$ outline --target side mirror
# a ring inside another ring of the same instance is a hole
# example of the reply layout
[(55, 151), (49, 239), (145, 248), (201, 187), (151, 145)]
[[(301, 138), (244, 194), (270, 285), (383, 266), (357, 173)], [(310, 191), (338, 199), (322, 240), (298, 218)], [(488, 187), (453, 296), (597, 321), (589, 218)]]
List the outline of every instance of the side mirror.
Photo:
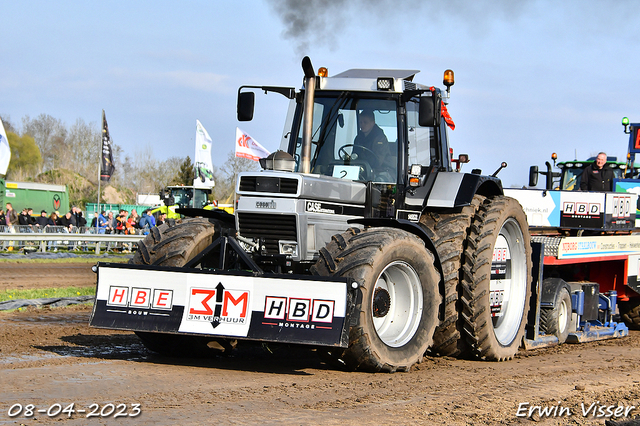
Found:
[(537, 185), (538, 181), (538, 166), (532, 166), (530, 167), (529, 180), (529, 185), (530, 187), (534, 187)]
[(431, 97), (420, 97), (419, 108), (419, 125), (423, 127), (439, 127), (441, 120), (441, 103), (440, 96), (434, 93)]
[(255, 98), (255, 94), (252, 92), (243, 92), (238, 94), (237, 115), (238, 121), (251, 121), (253, 118)]

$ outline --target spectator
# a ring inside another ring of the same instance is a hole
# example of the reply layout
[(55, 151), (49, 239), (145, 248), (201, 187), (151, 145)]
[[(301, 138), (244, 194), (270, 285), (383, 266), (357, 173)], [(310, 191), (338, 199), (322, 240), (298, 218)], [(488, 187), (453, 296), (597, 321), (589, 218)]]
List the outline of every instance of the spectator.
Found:
[(112, 210), (107, 213), (107, 217), (105, 223), (105, 232), (108, 234), (113, 234), (117, 225), (116, 220), (113, 215), (113, 214)]
[[(13, 208), (11, 203), (6, 203), (6, 207), (5, 220), (7, 227), (8, 232), (12, 233), (16, 232), (14, 225), (18, 225), (18, 219), (17, 214)], [(6, 249), (10, 251), (13, 250), (14, 241), (9, 241)]]
[(165, 212), (161, 212), (158, 217), (156, 224), (158, 227), (163, 224), (166, 223), (166, 218), (167, 214)]
[(98, 223), (99, 233), (103, 234), (106, 233), (107, 223), (107, 218), (106, 213), (107, 212), (103, 211), (98, 215)]
[(57, 212), (52, 212), (52, 213), (49, 217), (49, 219), (47, 225), (48, 226), (52, 227), (57, 226), (59, 226), (59, 218), (57, 214)]
[(137, 212), (136, 209), (132, 209), (128, 218), (127, 221), (131, 226), (135, 228), (140, 228), (139, 223), (140, 217)]
[[(13, 208), (11, 203), (6, 203), (6, 210), (5, 217), (6, 225), (10, 227), (11, 227), (18, 224), (18, 216), (14, 209)], [(13, 228), (10, 228), (10, 232), (12, 232)]]
[[(75, 233), (76, 229), (76, 224), (75, 217), (70, 210), (64, 216), (60, 217), (60, 225), (64, 227), (64, 233)], [(67, 249), (70, 251), (74, 249), (73, 243), (70, 240)]]
[(0, 226), (2, 226), (6, 225), (6, 221), (4, 209), (0, 208)]
[[(57, 228), (59, 225), (59, 218), (57, 212), (52, 212), (48, 219), (46, 232), (53, 232), (53, 233), (57, 232)], [(54, 248), (53, 251), (57, 253), (57, 241), (50, 241), (48, 245)]]
[(86, 226), (87, 222), (85, 218), (83, 216), (82, 210), (76, 206), (73, 206), (71, 211), (73, 216), (75, 217), (76, 225), (76, 226), (81, 227), (82, 227)]
[(126, 227), (127, 221), (127, 214), (126, 210), (121, 209), (119, 212), (118, 216), (116, 218), (116, 233), (120, 234), (124, 234), (126, 230), (127, 226)]
[(149, 214), (150, 210), (150, 209), (148, 209), (143, 212), (141, 219), (140, 217), (139, 225), (141, 229), (142, 228), (148, 227), (149, 228), (155, 226), (155, 218), (151, 215)]
[(33, 217), (33, 209), (31, 208), (27, 208), (27, 215), (29, 219), (29, 224), (33, 226), (37, 225), (36, 224), (36, 218)]
[[(104, 234), (105, 232), (106, 224), (106, 220), (105, 213), (103, 210), (101, 213), (95, 212), (93, 214), (93, 218), (91, 224), (91, 228), (93, 228), (95, 233)], [(94, 229), (97, 228), (97, 231)]]
[(64, 232), (73, 232), (76, 225), (75, 217), (73, 215), (71, 211), (68, 211), (64, 216), (60, 217), (59, 222), (60, 222), (60, 226), (64, 226), (66, 231)]
[(24, 208), (21, 212), (18, 218), (18, 224), (24, 227), (28, 226), (30, 223), (29, 219), (28, 214), (27, 208)]
[(126, 224), (126, 233), (129, 234), (137, 234), (136, 230), (139, 226), (138, 222), (139, 218), (135, 209), (132, 209), (127, 219)]
[(41, 211), (41, 216), (40, 216), (34, 220), (36, 220), (36, 226), (42, 231), (46, 227), (48, 223), (48, 219), (47, 212), (44, 210)]

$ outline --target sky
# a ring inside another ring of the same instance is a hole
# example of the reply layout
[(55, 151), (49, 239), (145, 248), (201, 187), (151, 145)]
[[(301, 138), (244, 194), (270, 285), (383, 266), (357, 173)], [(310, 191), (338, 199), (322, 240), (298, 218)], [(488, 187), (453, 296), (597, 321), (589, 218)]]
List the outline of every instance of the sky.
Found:
[(498, 174), (505, 187), (527, 185), (529, 165), (543, 166), (554, 151), (560, 160), (584, 159), (601, 151), (624, 159), (629, 141), (620, 123), (623, 116), (640, 123), (640, 27), (634, 14), (640, 1), (540, 0), (536, 1), (486, 0), (412, 1), (366, 0), (124, 1), (36, 1), (4, 1), (0, 18), (0, 114), (19, 127), (22, 117), (48, 114), (71, 126), (79, 117), (98, 126), (104, 108), (113, 142), (134, 158), (151, 150), (158, 160), (195, 155), (196, 118), (201, 121), (213, 140), (213, 163), (220, 167), (234, 148), (235, 128), (240, 127), (271, 152), (278, 149), (289, 100), (277, 94), (257, 94), (254, 121), (238, 123), (236, 116), (237, 89), (242, 85), (274, 85), (301, 88), (303, 76), (300, 60), (309, 55), (316, 70), (324, 65), (332, 76), (349, 68), (421, 69), (414, 82), (441, 87), (444, 69), (453, 69), (455, 78), (448, 109), (457, 127), (449, 135), (454, 154), (467, 153), (471, 161), (462, 170), (480, 169), (491, 175), (504, 160), (509, 166)]

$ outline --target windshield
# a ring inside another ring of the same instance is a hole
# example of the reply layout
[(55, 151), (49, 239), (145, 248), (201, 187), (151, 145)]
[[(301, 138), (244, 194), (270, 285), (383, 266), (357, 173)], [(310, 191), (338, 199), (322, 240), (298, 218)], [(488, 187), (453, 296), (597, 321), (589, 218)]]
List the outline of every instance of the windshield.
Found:
[[(587, 164), (583, 165), (585, 166), (579, 167), (567, 167), (565, 166), (562, 170), (562, 190), (580, 190), (581, 177), (584, 170)], [(613, 171), (614, 178), (619, 179), (623, 177), (622, 175), (623, 171), (617, 164), (607, 164), (607, 167), (611, 167)]]
[[(203, 190), (196, 189), (190, 188), (179, 188), (175, 189), (172, 189), (172, 194), (174, 198), (176, 204), (182, 207), (186, 207), (201, 208), (205, 206), (207, 202), (207, 192)], [(190, 204), (193, 197), (193, 205)], [(193, 194), (195, 193), (195, 199)]]
[[(311, 173), (361, 181), (371, 181), (377, 183), (397, 183), (398, 130), (397, 101), (392, 99), (375, 99), (353, 96), (353, 93), (346, 92), (337, 97), (316, 97), (314, 102), (311, 155)], [(302, 126), (299, 132), (295, 149), (295, 157), (298, 169), (300, 165), (302, 132)]]

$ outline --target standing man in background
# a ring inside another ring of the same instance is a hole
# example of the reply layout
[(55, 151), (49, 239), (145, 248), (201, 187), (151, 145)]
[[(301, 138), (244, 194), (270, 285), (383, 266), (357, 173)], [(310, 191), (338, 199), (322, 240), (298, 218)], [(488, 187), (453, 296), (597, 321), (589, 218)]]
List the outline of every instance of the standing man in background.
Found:
[(585, 168), (582, 174), (580, 186), (580, 189), (584, 191), (612, 191), (613, 180), (614, 178), (613, 169), (605, 167), (607, 159), (606, 153), (600, 152), (593, 163)]

